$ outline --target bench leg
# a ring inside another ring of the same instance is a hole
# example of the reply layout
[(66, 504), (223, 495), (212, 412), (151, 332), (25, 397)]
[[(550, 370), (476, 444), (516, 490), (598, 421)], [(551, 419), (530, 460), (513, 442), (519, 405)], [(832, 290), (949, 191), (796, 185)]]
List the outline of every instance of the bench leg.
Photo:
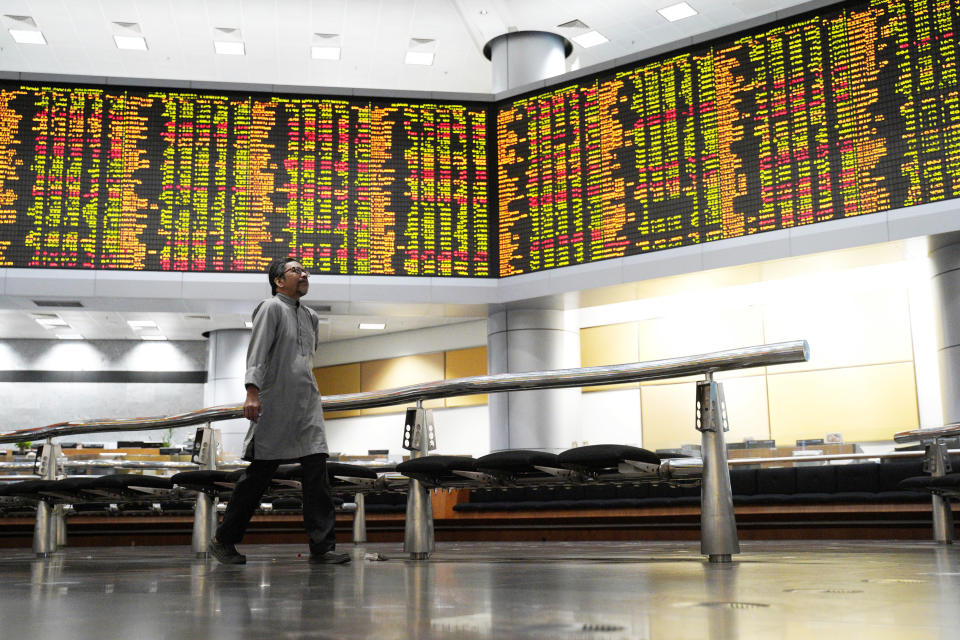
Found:
[[(409, 554), (412, 560), (426, 560), (434, 550), (434, 529), (432, 505), (430, 493), (419, 480), (409, 479), (407, 498), (404, 543), (404, 552)], [(423, 408), (422, 403), (418, 401), (416, 409), (407, 409), (405, 417), (403, 447), (411, 452), (411, 458), (417, 458), (425, 455), (436, 447), (432, 411)]]
[[(43, 558), (48, 557), (57, 550), (57, 530), (53, 505), (45, 500), (40, 500), (37, 505), (33, 542), (33, 550), (37, 557)], [(55, 480), (57, 476), (57, 462), (60, 452), (60, 445), (52, 443), (49, 437), (42, 447), (38, 464), (40, 471), (39, 475), (46, 480)]]
[(724, 433), (728, 428), (726, 420), (726, 410), (722, 387), (708, 375), (707, 381), (697, 382), (697, 429), (701, 432), (702, 442), (703, 475), (701, 489), (701, 553), (708, 556), (710, 562), (717, 563), (730, 562), (732, 555), (740, 552), (733, 505)]
[[(194, 519), (192, 535), (192, 550), (197, 558), (208, 558), (208, 544), (216, 529), (218, 520), (217, 513), (217, 497), (200, 491), (197, 496), (194, 513)], [(198, 435), (200, 439), (199, 454), (196, 461), (202, 470), (215, 470), (217, 466), (217, 451), (220, 440), (220, 431), (211, 427), (209, 422), (204, 427), (198, 430)]]
[(434, 527), (431, 497), (429, 492), (418, 479), (409, 480), (406, 514), (404, 545), (404, 552), (410, 554), (410, 558), (414, 560), (424, 560), (434, 551)]
[(367, 542), (366, 532), (365, 511), (365, 496), (362, 492), (355, 494), (355, 501), (356, 507), (353, 518), (353, 544), (363, 544)]
[(216, 498), (208, 494), (201, 492), (197, 496), (194, 512), (194, 519), (192, 537), (192, 549), (196, 558), (206, 558), (208, 554), (208, 544), (216, 529), (217, 521)]
[(53, 506), (45, 500), (40, 500), (37, 505), (33, 541), (33, 550), (37, 557), (42, 558), (49, 557), (56, 549), (56, 532), (53, 523)]
[(66, 511), (65, 505), (60, 504), (55, 506), (53, 512), (55, 533), (55, 540), (54, 545), (57, 549), (67, 546), (67, 540)]
[(955, 528), (951, 506), (950, 499), (939, 495), (932, 495), (933, 526), (934, 538), (935, 542), (942, 544), (952, 544), (954, 537)]

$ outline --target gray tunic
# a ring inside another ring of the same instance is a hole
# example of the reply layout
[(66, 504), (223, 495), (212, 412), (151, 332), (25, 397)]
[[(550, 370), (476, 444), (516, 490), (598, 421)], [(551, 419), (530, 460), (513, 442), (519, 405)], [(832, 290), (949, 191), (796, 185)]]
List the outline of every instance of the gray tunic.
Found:
[(252, 384), (259, 388), (262, 412), (258, 422), (252, 422), (244, 441), (244, 460), (295, 460), (311, 454), (328, 453), (320, 395), (312, 369), (313, 354), (318, 344), (318, 318), (315, 312), (284, 294), (280, 293), (262, 301), (253, 312), (253, 328), (247, 354), (245, 384)]

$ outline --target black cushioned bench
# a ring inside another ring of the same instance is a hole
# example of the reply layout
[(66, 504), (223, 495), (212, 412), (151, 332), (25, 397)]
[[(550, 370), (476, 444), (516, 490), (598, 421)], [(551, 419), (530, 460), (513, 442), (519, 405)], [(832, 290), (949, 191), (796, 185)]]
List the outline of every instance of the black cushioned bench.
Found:
[(960, 497), (960, 473), (950, 473), (940, 477), (932, 477), (928, 475), (910, 477), (902, 481), (899, 485), (901, 489), (913, 492), (913, 491), (955, 498)]
[(626, 473), (655, 475), (660, 465), (660, 457), (648, 450), (627, 445), (604, 444), (579, 447), (556, 454), (527, 450), (509, 450), (489, 454), (477, 459), (467, 456), (429, 455), (405, 461), (397, 465), (396, 470), (405, 476), (422, 481), (431, 487), (483, 485), (538, 484), (553, 482), (585, 482), (609, 475), (616, 477), (623, 473), (621, 466), (626, 465)]
[[(732, 468), (730, 474), (734, 505), (776, 505), (805, 504), (923, 502), (926, 496), (900, 487), (901, 481), (923, 472), (921, 460), (880, 462), (756, 469)], [(700, 488), (693, 486), (624, 482), (611, 484), (583, 484), (568, 486), (539, 486), (471, 489), (469, 501), (455, 505), (453, 510), (463, 512), (571, 509), (611, 509), (695, 505), (700, 503)]]

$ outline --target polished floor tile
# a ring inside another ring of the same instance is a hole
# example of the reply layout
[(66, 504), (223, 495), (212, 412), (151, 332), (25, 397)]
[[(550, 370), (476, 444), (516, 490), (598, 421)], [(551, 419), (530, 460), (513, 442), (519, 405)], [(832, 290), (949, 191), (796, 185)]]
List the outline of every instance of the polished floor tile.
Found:
[(921, 543), (815, 542), (748, 542), (730, 565), (710, 565), (700, 555), (697, 543), (445, 543), (428, 561), (408, 561), (396, 543), (341, 548), (354, 554), (351, 565), (311, 566), (296, 545), (240, 546), (250, 559), (246, 566), (224, 566), (192, 558), (185, 547), (68, 548), (40, 561), (27, 549), (0, 550), (0, 638), (119, 638), (156, 639), (199, 638), (362, 639), (438, 638), (703, 639), (766, 638), (835, 640), (952, 639), (960, 636), (960, 548)]

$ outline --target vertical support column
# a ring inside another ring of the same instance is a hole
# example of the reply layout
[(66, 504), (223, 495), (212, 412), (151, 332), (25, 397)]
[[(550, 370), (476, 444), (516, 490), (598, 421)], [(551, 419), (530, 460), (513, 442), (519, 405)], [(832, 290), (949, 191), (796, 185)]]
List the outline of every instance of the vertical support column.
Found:
[[(940, 544), (952, 544), (955, 529), (950, 499), (944, 496), (934, 494), (931, 496), (932, 502), (932, 510), (934, 541)], [(951, 465), (947, 446), (943, 441), (936, 440), (925, 443), (926, 455), (923, 469), (933, 477), (942, 477), (951, 471)]]
[[(408, 488), (404, 542), (404, 552), (409, 554), (412, 560), (426, 560), (435, 548), (433, 515), (430, 491), (418, 480), (410, 478)], [(406, 410), (403, 448), (411, 452), (411, 458), (420, 458), (436, 447), (432, 412), (423, 408), (422, 402), (418, 401), (416, 408)]]
[[(579, 329), (574, 315), (559, 309), (508, 309), (491, 313), (488, 319), (488, 374), (513, 373), (580, 367)], [(488, 399), (491, 451), (510, 449), (532, 449), (558, 453), (568, 449), (581, 439), (578, 418), (581, 392), (579, 388), (565, 389), (545, 389), (491, 394)]]
[(514, 31), (501, 34), (488, 41), (483, 50), (484, 55), (491, 61), (492, 77), (492, 92), (496, 93), (566, 73), (566, 57), (573, 51), (573, 45), (565, 38), (552, 32), (532, 31)]
[(697, 405), (696, 428), (701, 432), (702, 442), (703, 476), (701, 490), (701, 551), (713, 563), (730, 563), (732, 555), (740, 552), (733, 505), (724, 434), (729, 428), (726, 416), (725, 401), (721, 385), (712, 379), (712, 374), (708, 373), (706, 380), (697, 382)]
[[(250, 341), (251, 329), (219, 329), (204, 334), (208, 339), (207, 367), (208, 371), (208, 379), (204, 387), (204, 407), (221, 405), (242, 404), (245, 395), (244, 382), (246, 367), (246, 352)], [(238, 456), (242, 455), (242, 443), (250, 424), (246, 419), (239, 418), (234, 420), (218, 421), (218, 427), (224, 450)]]
[[(57, 533), (53, 504), (45, 500), (40, 500), (37, 505), (33, 541), (33, 550), (37, 557), (43, 558), (49, 557), (56, 549)], [(57, 473), (57, 460), (60, 450), (59, 444), (54, 444), (48, 438), (40, 451), (39, 474), (42, 480), (55, 480)]]
[[(208, 554), (208, 545), (217, 525), (217, 500), (214, 496), (200, 491), (197, 496), (195, 505), (192, 541), (192, 549), (196, 558), (206, 558)], [(215, 470), (216, 466), (219, 437), (219, 430), (212, 428), (208, 422), (203, 428), (198, 429), (199, 447), (199, 452), (196, 460), (199, 464), (201, 470)]]
[(366, 533), (365, 510), (365, 495), (359, 492), (355, 494), (355, 500), (356, 508), (354, 512), (353, 527), (353, 544), (365, 544), (367, 540)]

